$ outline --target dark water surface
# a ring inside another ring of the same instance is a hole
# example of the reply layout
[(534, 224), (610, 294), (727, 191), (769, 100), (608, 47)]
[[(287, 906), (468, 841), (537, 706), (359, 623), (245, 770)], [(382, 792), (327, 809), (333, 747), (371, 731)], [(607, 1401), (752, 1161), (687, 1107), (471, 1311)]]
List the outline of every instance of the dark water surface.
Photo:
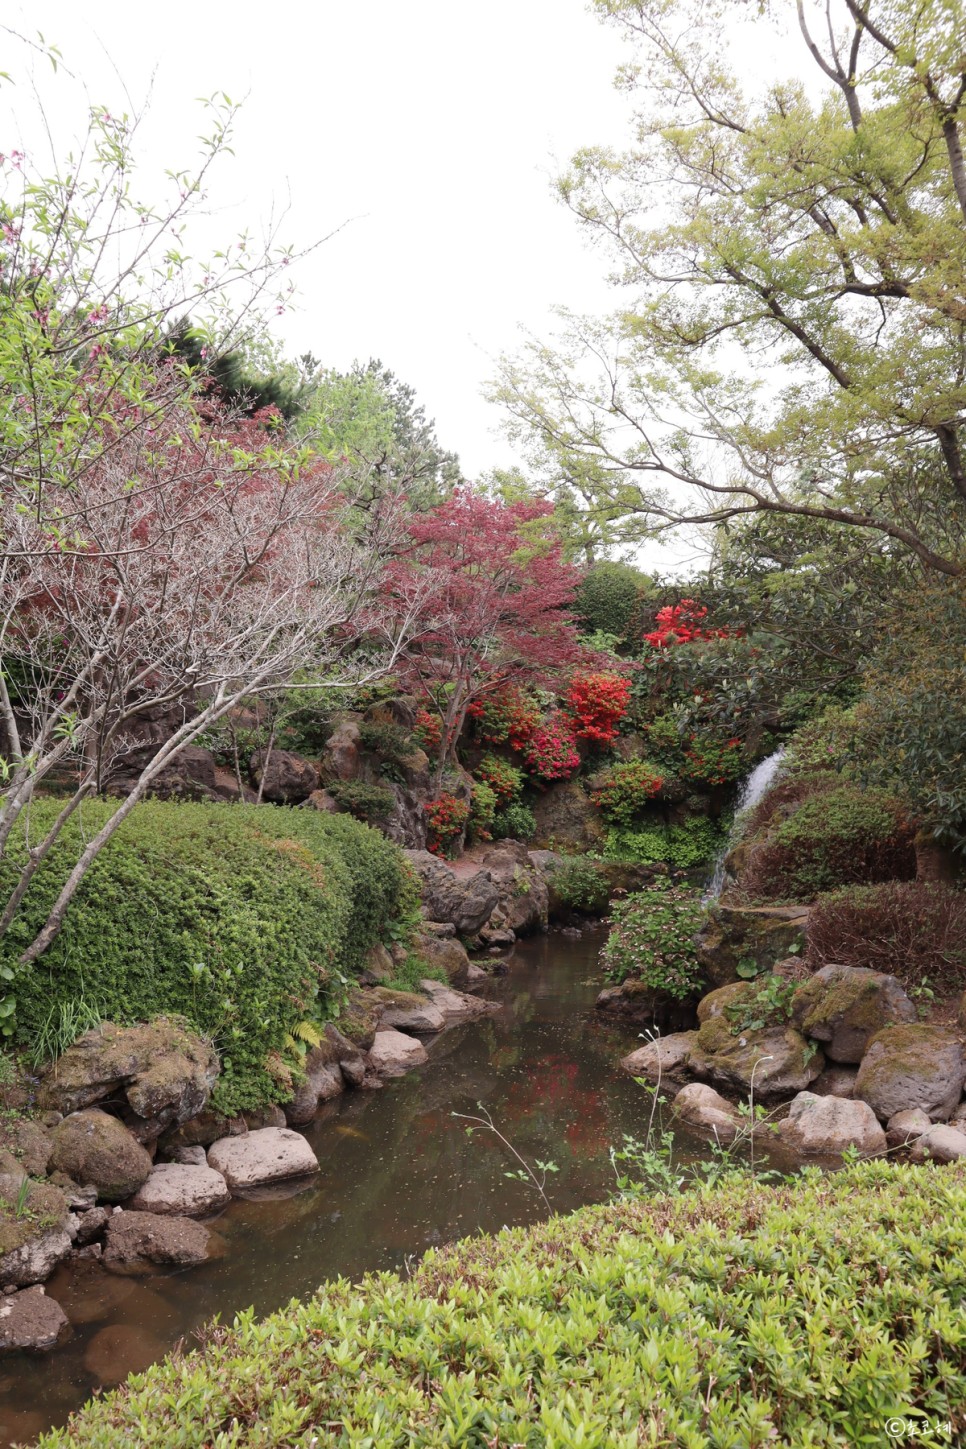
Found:
[(15, 1355), (0, 1361), (0, 1445), (31, 1438), (83, 1403), (95, 1391), (143, 1367), (218, 1313), (225, 1321), (249, 1305), (261, 1316), (311, 1292), (325, 1278), (400, 1267), (435, 1244), (536, 1219), (546, 1212), (536, 1191), (503, 1175), (517, 1165), (491, 1133), (469, 1136), (451, 1112), (474, 1112), (481, 1101), (497, 1126), (528, 1161), (553, 1159), (560, 1170), (548, 1178), (547, 1193), (556, 1212), (605, 1198), (615, 1183), (607, 1149), (626, 1133), (643, 1133), (648, 1109), (643, 1090), (617, 1068), (620, 1057), (636, 1043), (635, 1033), (599, 1023), (592, 1008), (600, 983), (596, 961), (604, 933), (590, 929), (578, 940), (555, 934), (520, 943), (509, 957), (509, 973), (484, 988), (504, 1009), (496, 1016), (443, 1033), (429, 1046), (430, 1064), (377, 1092), (348, 1092), (305, 1132), (322, 1165), (311, 1185), (289, 1195), (278, 1189), (260, 1200), (235, 1201), (213, 1225), (225, 1241), (224, 1256), (201, 1267), (134, 1278), (110, 1275), (96, 1263), (78, 1262), (59, 1271), (46, 1287), (73, 1322), (73, 1338), (48, 1356)]

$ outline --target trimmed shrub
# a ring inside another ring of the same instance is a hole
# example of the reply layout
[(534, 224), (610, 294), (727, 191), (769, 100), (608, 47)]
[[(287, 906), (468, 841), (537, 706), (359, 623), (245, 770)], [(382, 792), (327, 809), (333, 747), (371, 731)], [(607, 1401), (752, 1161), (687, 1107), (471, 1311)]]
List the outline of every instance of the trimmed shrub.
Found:
[(958, 991), (966, 987), (966, 895), (950, 887), (923, 881), (892, 881), (868, 886), (851, 886), (820, 897), (810, 912), (806, 930), (807, 962), (814, 970), (830, 962), (890, 973), (909, 989), (925, 984)]
[(364, 750), (377, 754), (386, 761), (394, 763), (403, 763), (411, 757), (417, 744), (413, 734), (401, 726), (391, 722), (375, 721), (365, 721), (359, 727), (359, 740)]
[(395, 803), (393, 792), (386, 786), (377, 785), (357, 780), (336, 781), (327, 786), (328, 791), (342, 808), (357, 819), (366, 822), (385, 818), (391, 811)]
[(739, 817), (742, 837), (750, 838), (765, 832), (772, 823), (787, 817), (804, 801), (815, 796), (839, 789), (845, 783), (840, 775), (831, 771), (808, 771), (791, 775), (781, 774), (752, 809)]
[[(0, 961), (14, 972), (17, 1039), (28, 1043), (57, 1002), (85, 1001), (104, 1018), (127, 1023), (178, 1013), (217, 1044), (223, 1068), (214, 1099), (218, 1109), (232, 1113), (278, 1099), (282, 1089), (265, 1065), (300, 1019), (332, 1014), (348, 980), (403, 907), (408, 887), (404, 857), (387, 839), (350, 819), (282, 808), (147, 801), (137, 807), (95, 861), (71, 905), (61, 935), (34, 965), (21, 967), (17, 958), (39, 929), (81, 844), (117, 807), (105, 802), (90, 802), (68, 824), (36, 876), (19, 915), (6, 936)], [(0, 866), (0, 888), (8, 892), (25, 846), (18, 829)], [(31, 829), (42, 829), (56, 812), (58, 801), (36, 802)]]
[(966, 1181), (960, 1171), (873, 1160), (828, 1176), (814, 1169), (775, 1185), (735, 1172), (713, 1187), (646, 1195), (434, 1250), (408, 1275), (372, 1274), (357, 1286), (344, 1277), (263, 1321), (250, 1312), (206, 1332), (204, 1349), (175, 1355), (92, 1402), (41, 1439), (37, 1449), (200, 1449), (217, 1442), (254, 1446), (327, 1444), (397, 1446), (512, 1445), (631, 1449), (637, 1446), (835, 1446), (887, 1444), (889, 1420), (951, 1426), (924, 1433), (923, 1444), (958, 1443), (966, 1386), (965, 1309)]
[(494, 839), (511, 839), (526, 841), (532, 838), (536, 832), (536, 820), (532, 811), (527, 807), (519, 803), (513, 803), (496, 813), (493, 821), (492, 832)]
[(705, 912), (698, 896), (693, 892), (664, 880), (655, 880), (651, 886), (614, 905), (611, 913), (612, 929), (601, 956), (608, 979), (619, 983), (632, 978), (680, 1000), (693, 995), (703, 984), (703, 971), (697, 958), (694, 939), (705, 918)]
[(863, 791), (852, 785), (841, 785), (836, 789), (808, 797), (761, 842), (753, 847), (741, 879), (742, 890), (751, 898), (810, 900), (821, 893), (843, 885), (914, 879), (915, 873), (914, 829), (900, 804), (883, 791)]
[(606, 910), (609, 899), (609, 887), (607, 879), (596, 864), (585, 857), (570, 857), (565, 860), (552, 875), (553, 890), (564, 904), (578, 911), (596, 915)]
[(572, 606), (584, 634), (602, 633), (627, 638), (639, 631), (643, 600), (653, 595), (654, 580), (631, 565), (610, 561), (602, 561), (589, 569), (579, 587)]

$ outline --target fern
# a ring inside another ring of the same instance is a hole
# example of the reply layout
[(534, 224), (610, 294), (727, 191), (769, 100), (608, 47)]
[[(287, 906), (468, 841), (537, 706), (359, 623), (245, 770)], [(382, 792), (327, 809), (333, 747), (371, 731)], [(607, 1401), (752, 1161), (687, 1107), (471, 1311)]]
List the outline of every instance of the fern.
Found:
[(322, 1047), (323, 1037), (317, 1025), (310, 1020), (304, 1018), (293, 1026), (291, 1033), (286, 1033), (284, 1041), (285, 1047), (295, 1055), (300, 1058), (304, 1057), (309, 1047)]

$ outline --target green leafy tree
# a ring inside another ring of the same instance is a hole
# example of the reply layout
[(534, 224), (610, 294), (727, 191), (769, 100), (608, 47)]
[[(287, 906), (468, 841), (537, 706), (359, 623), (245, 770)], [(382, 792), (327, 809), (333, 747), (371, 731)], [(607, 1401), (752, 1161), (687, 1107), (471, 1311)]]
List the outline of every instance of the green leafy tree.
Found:
[[(515, 429), (524, 428), (544, 450), (581, 462), (601, 512), (625, 511), (661, 528), (767, 512), (812, 518), (878, 535), (937, 571), (956, 577), (965, 570), (966, 470), (963, 458), (966, 174), (959, 135), (966, 88), (966, 14), (948, 0), (801, 0), (762, 5), (743, 0), (595, 0), (598, 12), (624, 29), (638, 48), (620, 81), (637, 104), (632, 145), (624, 152), (588, 147), (559, 181), (559, 193), (585, 230), (611, 252), (623, 294), (619, 311), (604, 321), (566, 316), (563, 337), (505, 364), (497, 391)], [(742, 20), (760, 25), (763, 9), (800, 24), (804, 61), (817, 65), (819, 86), (764, 75), (747, 88), (727, 65), (728, 41)]]

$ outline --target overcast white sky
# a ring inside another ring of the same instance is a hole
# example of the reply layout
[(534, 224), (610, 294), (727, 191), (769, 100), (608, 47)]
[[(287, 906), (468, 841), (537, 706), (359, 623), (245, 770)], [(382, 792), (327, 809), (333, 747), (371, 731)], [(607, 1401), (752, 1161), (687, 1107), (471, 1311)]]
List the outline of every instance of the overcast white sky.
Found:
[[(579, 0), (490, 0), (486, 7), (441, 0), (253, 4), (132, 6), (128, 0), (34, 0), (8, 10), (11, 24), (56, 43), (95, 101), (118, 114), (125, 104), (119, 75), (139, 105), (155, 76), (146, 140), (158, 169), (190, 159), (201, 115), (194, 99), (220, 89), (245, 100), (233, 161), (223, 166), (211, 191), (225, 239), (291, 201), (285, 232), (297, 247), (348, 221), (348, 226), (299, 267), (300, 311), (279, 324), (292, 352), (310, 349), (325, 363), (340, 368), (375, 355), (416, 388), (445, 445), (457, 449), (470, 476), (511, 455), (493, 431), (498, 419), (479, 394), (497, 352), (515, 347), (520, 324), (543, 332), (552, 303), (596, 311), (606, 305), (602, 260), (587, 249), (569, 215), (550, 195), (550, 177), (580, 144), (624, 140), (627, 103), (613, 90), (612, 77), (623, 50), (618, 34), (600, 24)], [(31, 67), (63, 154), (86, 120), (79, 89), (38, 60)], [(19, 78), (2, 99), (28, 113), (30, 55), (8, 40), (0, 66)], [(0, 150), (17, 143), (5, 134)]]

